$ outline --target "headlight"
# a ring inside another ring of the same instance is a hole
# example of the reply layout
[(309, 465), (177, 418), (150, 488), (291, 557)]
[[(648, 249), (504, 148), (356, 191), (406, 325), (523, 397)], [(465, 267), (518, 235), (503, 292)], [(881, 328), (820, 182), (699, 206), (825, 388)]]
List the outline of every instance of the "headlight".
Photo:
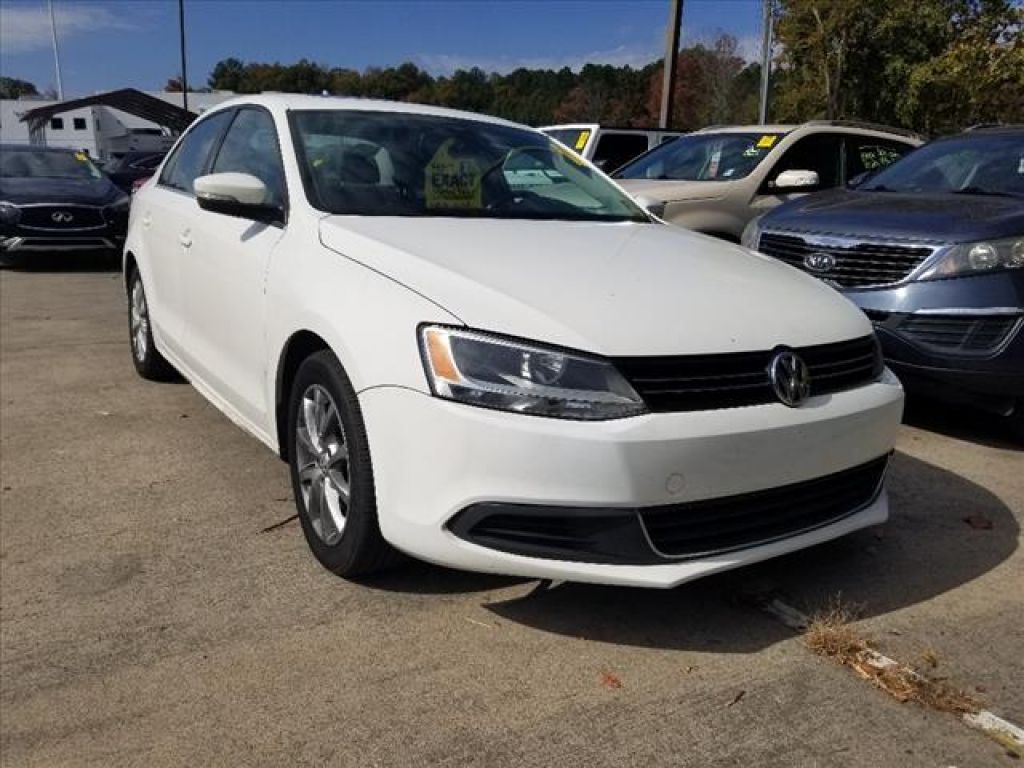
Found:
[(9, 202), (0, 201), (0, 224), (7, 225), (12, 225), (17, 224), (21, 216), (21, 212), (19, 207)]
[(601, 359), (472, 331), (435, 326), (425, 326), (420, 329), (420, 344), (425, 370), (433, 392), (438, 397), (488, 408), (533, 415), (576, 420), (602, 420), (622, 418), (647, 412), (644, 403), (631, 386), (610, 363)]
[(983, 273), (998, 269), (1024, 269), (1024, 235), (1018, 237), (957, 245), (947, 248), (917, 279), (931, 279)]
[(744, 229), (741, 236), (740, 242), (742, 246), (752, 250), (757, 250), (761, 232), (760, 223), (764, 213), (750, 220)]

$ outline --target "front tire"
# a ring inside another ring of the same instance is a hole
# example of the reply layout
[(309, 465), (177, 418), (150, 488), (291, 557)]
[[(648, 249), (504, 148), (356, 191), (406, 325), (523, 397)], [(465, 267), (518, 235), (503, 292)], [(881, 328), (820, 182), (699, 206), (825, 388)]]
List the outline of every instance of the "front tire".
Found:
[(174, 369), (158, 351), (154, 342), (149, 307), (141, 277), (137, 268), (133, 268), (128, 281), (129, 314), (129, 328), (132, 357), (137, 373), (144, 379), (155, 381), (166, 381), (172, 379), (175, 375)]
[(382, 537), (378, 524), (372, 467), (365, 428), (354, 390), (339, 362), (329, 351), (323, 350), (307, 358), (298, 368), (289, 398), (287, 446), (294, 499), (305, 538), (316, 559), (326, 568), (339, 576), (350, 577), (370, 574), (384, 568), (392, 561), (394, 552)]

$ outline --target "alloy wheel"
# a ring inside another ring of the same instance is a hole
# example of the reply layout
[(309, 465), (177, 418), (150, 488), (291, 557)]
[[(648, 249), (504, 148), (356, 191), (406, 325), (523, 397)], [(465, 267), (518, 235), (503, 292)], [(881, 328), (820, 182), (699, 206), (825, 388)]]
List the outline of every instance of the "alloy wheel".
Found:
[(149, 323), (147, 303), (141, 280), (136, 280), (132, 286), (130, 306), (130, 328), (136, 359), (140, 362), (144, 362), (148, 351)]
[(296, 423), (296, 466), (304, 509), (317, 536), (328, 546), (336, 544), (344, 533), (350, 505), (351, 483), (348, 446), (336, 403), (327, 389), (318, 384), (311, 384), (304, 392), (299, 402)]

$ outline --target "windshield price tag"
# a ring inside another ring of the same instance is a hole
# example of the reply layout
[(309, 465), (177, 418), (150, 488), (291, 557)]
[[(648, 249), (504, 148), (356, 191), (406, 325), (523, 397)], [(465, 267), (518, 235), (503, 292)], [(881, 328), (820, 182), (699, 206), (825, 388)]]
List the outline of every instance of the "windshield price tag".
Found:
[(583, 150), (590, 136), (590, 130), (584, 130), (579, 133), (574, 147), (578, 152)]
[(83, 152), (79, 151), (74, 153), (74, 158), (80, 162), (88, 162), (88, 156)]
[(442, 144), (425, 168), (425, 200), (428, 208), (444, 208), (477, 209), (482, 208), (481, 183), (481, 173), (478, 165), (473, 159), (452, 157), (449, 150), (455, 139), (450, 139)]
[(776, 141), (778, 137), (774, 135), (762, 135), (757, 143), (757, 148), (767, 149), (772, 147)]

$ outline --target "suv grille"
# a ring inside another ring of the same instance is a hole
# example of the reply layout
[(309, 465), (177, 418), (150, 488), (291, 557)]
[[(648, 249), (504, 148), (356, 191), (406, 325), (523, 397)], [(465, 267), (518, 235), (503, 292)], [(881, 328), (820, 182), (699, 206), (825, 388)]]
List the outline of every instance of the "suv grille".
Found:
[(670, 506), (641, 512), (641, 517), (652, 544), (661, 555), (674, 558), (697, 557), (744, 548), (790, 536), (829, 524), (858, 511), (873, 501), (879, 492), (889, 457), (882, 457), (866, 464), (817, 479), (742, 495)]
[(950, 352), (973, 353), (981, 354), (994, 352), (1008, 338), (1021, 321), (1021, 315), (984, 316), (907, 314), (894, 325), (896, 332), (923, 346)]
[[(670, 412), (720, 409), (777, 402), (769, 380), (768, 369), (775, 351), (765, 351), (672, 357), (636, 357), (614, 359), (614, 364), (642, 398), (652, 412)], [(882, 357), (874, 335), (843, 342), (798, 348), (793, 350), (803, 358), (809, 368), (811, 383), (811, 397), (863, 386), (876, 379), (882, 371)]]
[[(765, 232), (759, 239), (758, 250), (822, 279), (830, 281), (842, 287), (854, 288), (890, 284), (904, 279), (935, 250), (930, 246), (885, 244), (829, 237), (827, 243), (810, 236)], [(827, 254), (834, 259), (834, 266), (828, 269), (812, 270), (807, 267), (804, 260), (809, 254)]]
[(21, 215), (19, 226), (27, 229), (53, 231), (71, 231), (103, 227), (105, 223), (101, 209), (96, 207), (76, 205), (32, 205), (21, 208)]

